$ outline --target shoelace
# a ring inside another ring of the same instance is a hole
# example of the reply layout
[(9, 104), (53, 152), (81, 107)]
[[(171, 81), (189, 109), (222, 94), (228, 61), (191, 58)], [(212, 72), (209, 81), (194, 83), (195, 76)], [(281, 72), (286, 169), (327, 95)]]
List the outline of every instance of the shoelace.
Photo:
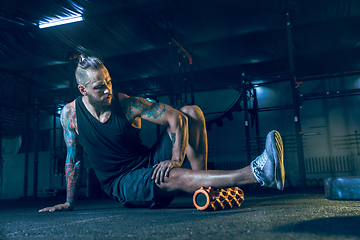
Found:
[[(264, 173), (263, 169), (264, 165), (266, 164), (263, 164), (263, 166), (259, 165), (257, 160), (259, 159), (257, 159), (256, 158), (254, 162), (253, 160), (252, 167), (254, 174), (261, 186), (264, 186), (265, 184), (265, 182), (263, 178), (261, 177), (262, 173)], [(263, 158), (261, 154), (258, 158), (260, 157), (262, 158), (258, 160), (260, 161), (258, 162), (263, 161), (265, 160)], [(265, 161), (266, 163), (266, 160)]]

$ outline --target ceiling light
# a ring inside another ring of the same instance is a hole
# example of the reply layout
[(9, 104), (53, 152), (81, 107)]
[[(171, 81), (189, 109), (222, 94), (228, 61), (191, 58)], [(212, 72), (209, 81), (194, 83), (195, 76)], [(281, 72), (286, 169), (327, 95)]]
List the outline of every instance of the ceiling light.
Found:
[(150, 98), (146, 98), (147, 101), (154, 103), (157, 101), (155, 100)]
[(83, 17), (80, 15), (75, 15), (77, 16), (63, 17), (50, 19), (46, 21), (40, 21), (39, 24), (39, 28), (45, 28), (50, 27), (67, 24), (69, 23), (78, 22), (83, 20)]

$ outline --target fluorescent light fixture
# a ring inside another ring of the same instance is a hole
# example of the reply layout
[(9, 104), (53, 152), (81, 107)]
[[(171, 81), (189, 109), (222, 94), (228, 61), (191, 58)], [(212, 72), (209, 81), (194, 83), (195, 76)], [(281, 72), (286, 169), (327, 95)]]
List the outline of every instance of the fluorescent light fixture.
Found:
[(157, 101), (155, 100), (150, 98), (146, 98), (146, 100), (148, 100), (150, 102), (155, 103)]
[(45, 28), (61, 25), (67, 24), (69, 23), (78, 22), (83, 20), (83, 17), (80, 15), (75, 15), (77, 16), (64, 17), (54, 18), (47, 21), (40, 21), (39, 23), (39, 27), (40, 29)]
[(56, 113), (59, 115), (61, 114), (62, 109), (63, 108), (59, 106), (57, 109)]

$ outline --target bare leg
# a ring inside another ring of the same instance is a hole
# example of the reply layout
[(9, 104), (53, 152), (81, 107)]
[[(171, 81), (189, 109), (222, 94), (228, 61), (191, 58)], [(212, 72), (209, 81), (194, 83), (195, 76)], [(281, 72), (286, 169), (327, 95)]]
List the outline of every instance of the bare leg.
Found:
[(171, 170), (169, 178), (165, 178), (165, 182), (156, 185), (161, 189), (166, 191), (161, 191), (163, 196), (166, 195), (166, 192), (172, 193), (181, 190), (190, 193), (194, 192), (201, 187), (211, 187), (218, 188), (237, 187), (253, 183), (258, 183), (251, 171), (250, 166), (249, 166), (242, 169), (230, 171), (215, 170), (211, 170), (207, 171), (203, 170), (193, 171), (195, 170), (181, 169), (177, 168)]
[(239, 187), (243, 185), (260, 182), (262, 186), (276, 188), (282, 191), (284, 187), (285, 171), (283, 161), (283, 146), (280, 134), (274, 130), (267, 134), (265, 149), (261, 155), (251, 162), (250, 166), (237, 170), (230, 171), (212, 170), (214, 171), (196, 170), (191, 170), (175, 168), (171, 170), (168, 178), (165, 178), (164, 182), (156, 185), (157, 196), (165, 196), (180, 190), (187, 192), (192, 193), (201, 187), (228, 188), (229, 187)]
[(208, 152), (207, 135), (205, 122), (205, 118), (201, 109), (197, 106), (193, 105), (194, 106), (185, 106), (179, 110), (184, 113), (188, 118), (189, 128), (189, 144), (187, 148), (187, 156), (190, 162), (192, 170), (207, 170), (207, 160)]

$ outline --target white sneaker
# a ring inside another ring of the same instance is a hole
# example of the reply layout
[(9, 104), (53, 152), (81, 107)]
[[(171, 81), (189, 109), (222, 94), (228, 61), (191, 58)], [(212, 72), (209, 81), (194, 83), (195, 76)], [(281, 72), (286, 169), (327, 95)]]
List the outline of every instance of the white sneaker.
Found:
[(263, 186), (271, 188), (276, 188), (283, 191), (285, 179), (285, 171), (283, 161), (283, 145), (281, 137), (279, 132), (275, 130), (269, 132), (267, 136), (265, 145), (265, 149), (262, 154), (252, 161), (250, 165), (252, 172), (259, 183)]

